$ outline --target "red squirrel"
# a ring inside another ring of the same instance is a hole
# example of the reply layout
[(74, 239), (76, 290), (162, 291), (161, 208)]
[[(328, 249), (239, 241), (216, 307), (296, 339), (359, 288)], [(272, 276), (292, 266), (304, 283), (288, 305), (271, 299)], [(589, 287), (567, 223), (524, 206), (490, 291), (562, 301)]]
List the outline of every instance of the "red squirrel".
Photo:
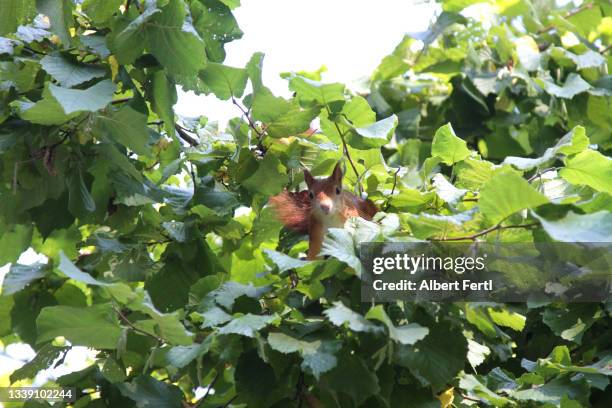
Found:
[(343, 173), (338, 162), (329, 178), (315, 179), (307, 169), (304, 170), (304, 176), (308, 189), (294, 193), (286, 190), (279, 194), (270, 198), (269, 202), (279, 220), (288, 228), (297, 232), (309, 234), (309, 248), (307, 258), (311, 260), (316, 258), (320, 251), (325, 234), (328, 228), (342, 228), (346, 220), (351, 217), (361, 217), (370, 221), (379, 209), (369, 200), (360, 198), (342, 189), (342, 183)]

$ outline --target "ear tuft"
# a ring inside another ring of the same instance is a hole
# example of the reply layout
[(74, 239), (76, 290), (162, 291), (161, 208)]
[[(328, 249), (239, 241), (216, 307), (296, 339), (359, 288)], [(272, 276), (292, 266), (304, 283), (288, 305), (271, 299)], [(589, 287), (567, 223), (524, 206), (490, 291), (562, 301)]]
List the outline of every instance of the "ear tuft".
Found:
[(307, 169), (304, 169), (304, 178), (307, 185), (309, 189), (311, 188), (315, 181), (314, 177), (311, 174)]
[(339, 184), (341, 184), (343, 176), (343, 172), (342, 169), (341, 164), (339, 161), (335, 166), (333, 171), (330, 177), (330, 179), (338, 183)]

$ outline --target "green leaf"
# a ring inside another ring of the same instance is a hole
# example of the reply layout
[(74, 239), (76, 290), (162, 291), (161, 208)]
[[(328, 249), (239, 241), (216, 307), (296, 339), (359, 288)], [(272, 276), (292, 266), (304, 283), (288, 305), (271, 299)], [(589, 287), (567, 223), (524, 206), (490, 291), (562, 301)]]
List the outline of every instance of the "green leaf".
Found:
[(149, 135), (147, 125), (147, 117), (143, 114), (126, 105), (119, 110), (112, 113), (106, 116), (100, 115), (96, 118), (95, 129), (100, 134), (107, 135), (115, 141), (121, 144), (139, 154), (147, 154), (149, 151)]
[(130, 64), (144, 51), (146, 38), (146, 26), (154, 15), (162, 13), (160, 9), (152, 7), (147, 7), (137, 18), (132, 21), (118, 33), (116, 37), (111, 37), (109, 47), (117, 58), (118, 62), (124, 64)]
[(537, 207), (548, 202), (547, 198), (532, 188), (526, 180), (512, 170), (503, 169), (495, 173), (495, 175), (481, 188), (479, 204), (480, 209), (490, 222), (494, 224), (523, 209)]
[(565, 340), (581, 344), (583, 336), (596, 319), (601, 317), (602, 311), (597, 304), (592, 304), (585, 303), (579, 304), (562, 305), (558, 308), (547, 308), (544, 312), (542, 320), (555, 334)]
[(328, 309), (323, 312), (332, 323), (337, 326), (342, 326), (346, 324), (350, 330), (358, 332), (368, 332), (377, 333), (381, 332), (381, 328), (372, 323), (358, 313), (357, 313), (345, 306), (340, 302), (336, 300), (331, 308)]
[(205, 328), (218, 326), (224, 323), (226, 323), (232, 320), (232, 316), (224, 311), (224, 310), (218, 307), (212, 307), (201, 314), (204, 320), (202, 327)]
[(436, 193), (439, 198), (451, 205), (455, 205), (468, 191), (464, 189), (459, 189), (454, 186), (441, 174), (437, 172), (432, 179), (433, 184), (435, 188)]
[(236, 334), (248, 337), (254, 337), (256, 332), (267, 326), (269, 324), (277, 318), (274, 316), (260, 316), (251, 314), (247, 314), (242, 316), (233, 318), (230, 322), (218, 331), (219, 334)]
[(468, 21), (461, 14), (445, 11), (438, 16), (438, 17), (433, 25), (430, 30), (427, 31), (425, 36), (422, 40), (425, 45), (431, 44), (439, 35), (443, 33), (446, 29), (454, 24), (464, 24)]
[(87, 308), (64, 306), (50, 306), (42, 309), (36, 321), (38, 332), (37, 344), (52, 340), (56, 337), (63, 336), (73, 344), (100, 349), (115, 349), (121, 333), (121, 329), (114, 310), (110, 303), (97, 304)]
[(80, 64), (59, 54), (54, 54), (46, 56), (40, 60), (41, 67), (56, 80), (63, 87), (70, 88), (93, 79), (104, 77), (106, 74), (106, 70), (99, 66), (88, 64)]
[(571, 52), (560, 47), (553, 47), (550, 52), (552, 57), (562, 63), (566, 59), (570, 60), (575, 65), (578, 70), (589, 68), (595, 68), (605, 64), (606, 60), (602, 55), (590, 49), (579, 55)]
[(570, 183), (578, 185), (587, 185), (597, 190), (612, 194), (612, 159), (609, 158), (596, 151), (589, 149), (568, 158), (565, 167), (559, 171), (559, 175)]
[(544, 88), (549, 94), (562, 98), (568, 99), (572, 99), (576, 95), (591, 89), (591, 85), (587, 82), (579, 75), (574, 73), (570, 73), (567, 78), (563, 86), (561, 87), (552, 82), (548, 80), (542, 80)]
[(225, 2), (213, 0), (207, 0), (203, 2), (191, 2), (190, 6), (195, 28), (203, 39), (206, 46), (206, 55), (212, 61), (220, 63), (225, 59), (225, 54), (224, 45), (228, 42), (241, 38), (243, 34), (239, 27), (235, 18), (230, 10), (231, 6)]
[(376, 122), (376, 114), (372, 109), (365, 98), (359, 96), (355, 96), (342, 107), (342, 113), (350, 122), (354, 126), (360, 128), (366, 128), (367, 126)]
[(266, 132), (270, 137), (278, 138), (298, 135), (309, 129), (311, 121), (319, 114), (319, 108), (302, 109), (296, 106), (293, 106), (281, 115), (274, 117), (273, 119), (266, 123)]
[(206, 66), (205, 44), (186, 17), (186, 9), (183, 0), (169, 1), (166, 6), (161, 9), (149, 7), (116, 36), (113, 43), (113, 47), (120, 62), (124, 64), (132, 63), (142, 52), (146, 48), (160, 63), (166, 69), (170, 75), (189, 76), (197, 75), (199, 71)]
[(469, 374), (462, 377), (459, 383), (460, 387), (468, 391), (470, 396), (477, 397), (496, 407), (502, 407), (513, 403), (512, 401), (491, 391), (487, 386), (480, 382), (476, 376)]
[(38, 63), (31, 60), (25, 60), (27, 61), (11, 62), (0, 62), (0, 77), (2, 77), (5, 82), (5, 86), (14, 86), (19, 92), (24, 93), (29, 91), (37, 87), (36, 80), (40, 70), (40, 66)]
[(58, 267), (59, 270), (68, 277), (75, 280), (89, 285), (100, 286), (105, 286), (110, 284), (97, 280), (87, 273), (83, 272), (72, 263), (66, 256), (63, 251), (60, 251), (59, 257), (60, 259), (60, 263)]
[(289, 256), (279, 252), (268, 249), (263, 249), (263, 251), (278, 268), (280, 274), (288, 270), (293, 269), (299, 268), (309, 264), (309, 261), (303, 261)]
[(238, 397), (237, 401), (244, 402), (246, 407), (263, 408), (272, 406), (280, 399), (288, 396), (293, 388), (296, 380), (289, 377), (277, 378), (272, 367), (260, 358), (255, 350), (251, 350), (248, 352), (242, 353), (237, 361), (234, 374), (236, 391)]
[(24, 251), (27, 250), (31, 243), (33, 230), (31, 225), (16, 224), (7, 226), (2, 224), (2, 219), (0, 219), (0, 248), (3, 248), (0, 252), (0, 265), (4, 265), (11, 262), (15, 262)]
[(182, 407), (183, 393), (180, 388), (175, 385), (160, 381), (148, 375), (146, 376), (138, 376), (129, 383), (118, 384), (117, 386), (121, 394), (135, 401), (137, 407), (142, 408), (178, 408)]
[(366, 319), (377, 320), (383, 323), (387, 327), (388, 331), (389, 337), (399, 343), (405, 345), (411, 345), (426, 337), (429, 332), (429, 328), (423, 327), (416, 323), (412, 323), (396, 327), (386, 313), (382, 305), (378, 305), (369, 310), (365, 317)]
[(9, 0), (2, 3), (2, 13), (0, 13), (0, 35), (3, 35), (15, 32), (18, 26), (24, 22), (35, 13), (34, 1), (30, 0)]
[(286, 169), (275, 155), (266, 155), (259, 165), (256, 171), (249, 177), (243, 181), (243, 185), (249, 190), (266, 195), (273, 195), (279, 193), (288, 182), (288, 178), (286, 174)]
[(149, 333), (156, 333), (167, 342), (174, 345), (188, 345), (193, 343), (194, 335), (185, 328), (181, 322), (179, 312), (164, 314), (154, 309), (147, 312), (153, 318), (148, 320), (141, 320), (136, 322), (135, 326)]
[(34, 123), (46, 125), (53, 125), (62, 124), (75, 117), (80, 113), (86, 111), (94, 112), (103, 108), (112, 101), (113, 95), (115, 87), (110, 80), (105, 80), (87, 89), (83, 90), (63, 88), (50, 84), (45, 89), (42, 94), (43, 98), (34, 104), (22, 103), (21, 108), (20, 117)]
[(96, 205), (94, 200), (86, 186), (80, 168), (72, 172), (67, 178), (67, 180), (69, 195), (68, 207), (70, 211), (75, 217), (82, 218), (95, 211), (96, 209)]
[(174, 107), (177, 101), (176, 85), (163, 71), (159, 70), (152, 73), (152, 105), (153, 109), (163, 121), (166, 132), (170, 135), (175, 135), (175, 130)]
[(354, 355), (347, 355), (338, 359), (338, 365), (331, 371), (323, 375), (322, 380), (333, 390), (344, 393), (351, 397), (357, 407), (359, 406), (369, 397), (380, 392), (380, 388), (377, 376), (370, 369), (363, 359)]
[(553, 159), (559, 154), (570, 155), (578, 153), (588, 148), (589, 140), (586, 135), (584, 127), (580, 126), (576, 126), (574, 129), (562, 137), (554, 146), (547, 149), (541, 157), (537, 158), (526, 158), (509, 156), (504, 159), (504, 164), (508, 164), (512, 165), (520, 170), (530, 170), (543, 164)]
[(521, 331), (524, 329), (526, 321), (526, 317), (518, 313), (509, 311), (505, 308), (497, 309), (492, 308), (488, 308), (487, 311), (493, 322), (501, 326), (508, 327), (516, 331)]
[(353, 147), (359, 149), (368, 149), (380, 147), (388, 143), (392, 136), (398, 123), (398, 119), (396, 115), (394, 115), (362, 128), (354, 128), (354, 131), (349, 138), (349, 144)]
[(70, 0), (36, 0), (36, 6), (38, 13), (46, 15), (51, 26), (50, 28), (52, 32), (58, 36), (64, 44), (70, 44), (71, 38), (69, 30), (74, 24), (72, 15), (73, 11), (73, 2)]
[(9, 271), (4, 277), (1, 288), (2, 288), (0, 294), (3, 296), (7, 296), (22, 290), (32, 282), (45, 276), (44, 270), (47, 265), (39, 263), (35, 263), (30, 265), (15, 264), (11, 265)]
[(226, 5), (231, 9), (232, 9), (236, 8), (240, 6), (240, 0), (219, 0)]
[(322, 246), (321, 255), (329, 255), (345, 263), (354, 269), (358, 277), (362, 275), (363, 269), (361, 261), (357, 255), (353, 238), (349, 232), (340, 228), (330, 228)]
[(589, 214), (580, 215), (570, 211), (563, 218), (556, 220), (548, 220), (535, 214), (534, 215), (540, 222), (543, 228), (550, 237), (558, 241), (565, 242), (612, 242), (612, 214), (607, 211), (601, 211)]
[(277, 333), (273, 332), (268, 335), (268, 343), (271, 348), (281, 353), (286, 354), (298, 352), (303, 357), (302, 368), (311, 374), (318, 380), (323, 373), (325, 373), (337, 366), (337, 359), (334, 354), (339, 348), (337, 343), (333, 342), (317, 340), (312, 342), (300, 340), (282, 333)]
[(479, 190), (494, 174), (494, 166), (491, 162), (483, 160), (479, 160), (471, 158), (468, 158), (454, 166), (454, 170), (457, 178), (455, 184), (458, 188), (464, 188), (472, 190)]
[(432, 149), (431, 153), (433, 157), (439, 157), (446, 165), (452, 165), (465, 159), (471, 155), (470, 151), (467, 147), (466, 142), (455, 135), (452, 125), (448, 123), (437, 130), (432, 143)]
[(226, 282), (220, 287), (209, 294), (217, 303), (227, 309), (231, 309), (236, 299), (242, 296), (246, 296), (252, 298), (257, 298), (268, 292), (271, 288), (267, 287), (255, 287), (251, 284), (245, 285), (235, 282)]
[(37, 373), (50, 367), (58, 358), (63, 353), (67, 352), (70, 348), (68, 347), (57, 347), (50, 344), (45, 344), (37, 353), (33, 359), (12, 373), (10, 377), (11, 382), (15, 382), (24, 379), (34, 379)]
[(243, 95), (246, 85), (248, 77), (248, 71), (245, 69), (232, 67), (216, 63), (209, 63), (200, 76), (205, 85), (221, 100), (227, 100), (234, 97), (239, 98)]
[(467, 353), (467, 341), (461, 331), (451, 327), (438, 325), (433, 327), (429, 327), (429, 333), (426, 338), (412, 346), (402, 346), (397, 349), (395, 358), (398, 364), (409, 369), (423, 384), (431, 384), (435, 390), (439, 390), (452, 380), (463, 368)]
[(483, 363), (488, 355), (491, 353), (491, 350), (486, 346), (480, 344), (472, 340), (468, 339), (468, 350), (467, 359), (472, 367), (476, 367)]
[(77, 112), (88, 111), (94, 112), (103, 108), (112, 101), (113, 94), (115, 90), (115, 85), (109, 80), (104, 80), (85, 90), (77, 90), (64, 88), (53, 85), (49, 85), (50, 94), (55, 98), (67, 115)]
[(103, 1), (95, 0), (85, 0), (82, 4), (82, 8), (85, 13), (91, 18), (94, 23), (102, 23), (106, 21), (116, 13), (119, 13), (119, 7), (122, 3), (122, 0), (107, 0)]
[(177, 368), (182, 368), (186, 366), (201, 355), (209, 351), (212, 341), (212, 336), (209, 336), (203, 343), (195, 343), (185, 346), (176, 346), (171, 348), (166, 355), (166, 358), (169, 364)]
[(577, 398), (584, 394), (584, 390), (580, 383), (573, 383), (569, 378), (565, 377), (566, 378), (557, 378), (541, 386), (529, 389), (516, 391), (511, 393), (510, 396), (520, 401), (533, 401), (552, 404), (556, 405), (560, 403), (561, 399), (566, 397)]
[(302, 101), (307, 102), (316, 102), (322, 105), (326, 105), (335, 101), (343, 101), (345, 86), (338, 83), (326, 84), (296, 75), (289, 82), (289, 89), (297, 93), (297, 97)]

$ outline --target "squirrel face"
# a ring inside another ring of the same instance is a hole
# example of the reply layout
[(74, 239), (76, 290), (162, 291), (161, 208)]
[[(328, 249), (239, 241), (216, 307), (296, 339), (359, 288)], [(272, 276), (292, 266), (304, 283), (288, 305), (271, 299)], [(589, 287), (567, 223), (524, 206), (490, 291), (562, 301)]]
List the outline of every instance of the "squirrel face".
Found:
[(335, 167), (333, 173), (327, 178), (319, 180), (315, 179), (308, 170), (304, 170), (304, 175), (306, 183), (308, 187), (309, 197), (311, 201), (311, 211), (313, 216), (323, 221), (327, 220), (332, 221), (340, 215), (343, 209), (342, 180), (343, 174), (339, 162)]

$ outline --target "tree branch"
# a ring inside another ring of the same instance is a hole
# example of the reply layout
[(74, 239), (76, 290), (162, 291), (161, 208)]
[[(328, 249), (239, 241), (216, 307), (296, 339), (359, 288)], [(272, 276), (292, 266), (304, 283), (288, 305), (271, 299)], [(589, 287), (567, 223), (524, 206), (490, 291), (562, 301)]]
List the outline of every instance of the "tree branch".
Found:
[(478, 237), (486, 235), (494, 231), (508, 229), (529, 228), (540, 225), (537, 223), (524, 224), (516, 225), (503, 226), (499, 223), (494, 226), (473, 234), (464, 236), (454, 237), (430, 238), (431, 241), (453, 241), (474, 240)]

